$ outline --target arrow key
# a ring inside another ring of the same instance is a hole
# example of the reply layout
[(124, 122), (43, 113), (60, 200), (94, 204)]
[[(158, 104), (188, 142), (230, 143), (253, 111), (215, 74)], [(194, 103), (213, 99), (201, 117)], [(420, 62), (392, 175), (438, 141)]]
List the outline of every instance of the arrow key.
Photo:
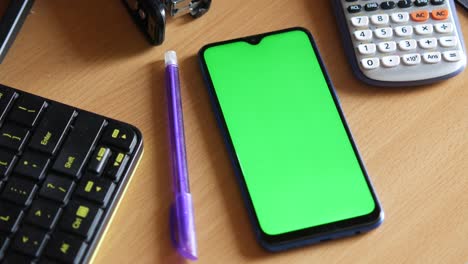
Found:
[(33, 202), (26, 218), (27, 222), (38, 226), (39, 227), (51, 230), (54, 227), (61, 212), (61, 208), (51, 203), (47, 202), (43, 200), (37, 200)]
[(110, 123), (107, 127), (104, 134), (102, 139), (104, 143), (106, 143), (118, 148), (124, 150), (128, 153), (131, 153), (136, 145), (137, 141), (137, 137), (135, 131), (129, 126), (116, 123)]
[(90, 176), (84, 176), (77, 188), (76, 193), (78, 195), (91, 201), (97, 202), (104, 207), (106, 206), (108, 202), (111, 197), (116, 185), (109, 180), (103, 178), (99, 178)]

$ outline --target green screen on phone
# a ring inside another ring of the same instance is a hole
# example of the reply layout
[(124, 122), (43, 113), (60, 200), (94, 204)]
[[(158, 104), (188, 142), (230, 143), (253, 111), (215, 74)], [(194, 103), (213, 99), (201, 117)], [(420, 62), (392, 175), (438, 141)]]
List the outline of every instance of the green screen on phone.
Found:
[(370, 187), (346, 129), (321, 66), (308, 35), (299, 29), (265, 36), (258, 44), (251, 44), (242, 40), (210, 46), (202, 54), (229, 136), (257, 218), (262, 231), (269, 235), (277, 235), (370, 214), (376, 206)]

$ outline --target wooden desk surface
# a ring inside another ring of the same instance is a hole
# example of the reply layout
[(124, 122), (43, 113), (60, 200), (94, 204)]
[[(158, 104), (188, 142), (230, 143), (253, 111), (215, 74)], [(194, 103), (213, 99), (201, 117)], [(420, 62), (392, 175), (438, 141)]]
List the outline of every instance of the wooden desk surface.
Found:
[[(104, 0), (90, 0), (70, 1), (48, 0), (37, 1), (14, 45), (0, 67), (0, 82), (36, 94), (131, 123), (140, 128), (144, 135), (145, 153), (115, 216), (96, 259), (96, 263), (183, 263), (171, 247), (168, 228), (168, 213), (171, 194), (165, 95), (163, 87), (163, 53), (171, 48), (178, 51), (181, 65), (181, 76), (191, 188), (194, 198), (200, 263), (461, 263), (468, 263), (468, 106), (467, 71), (447, 81), (425, 87), (388, 89), (367, 86), (355, 79), (346, 60), (330, 3), (326, 0), (270, 1), (214, 0), (212, 10), (198, 21), (189, 18), (169, 19), (165, 44), (158, 47), (149, 47), (133, 24), (120, 1)], [(209, 100), (197, 63), (196, 52), (206, 43), (285, 28), (302, 25), (313, 33), (341, 100), (346, 115), (386, 214), (385, 222), (381, 227), (367, 234), (276, 254), (267, 253), (259, 247), (253, 235), (228, 156), (211, 110)], [(462, 27), (468, 40), (468, 20), (466, 12), (459, 10)]]

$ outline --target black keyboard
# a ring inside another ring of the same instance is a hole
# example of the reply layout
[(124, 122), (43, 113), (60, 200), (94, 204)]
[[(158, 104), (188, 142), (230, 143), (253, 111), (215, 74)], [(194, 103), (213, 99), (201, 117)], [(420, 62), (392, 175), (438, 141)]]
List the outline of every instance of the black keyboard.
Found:
[(142, 136), (138, 129), (130, 125), (108, 118), (8, 87), (0, 85), (0, 263), (85, 263), (90, 260), (123, 193), (142, 153)]

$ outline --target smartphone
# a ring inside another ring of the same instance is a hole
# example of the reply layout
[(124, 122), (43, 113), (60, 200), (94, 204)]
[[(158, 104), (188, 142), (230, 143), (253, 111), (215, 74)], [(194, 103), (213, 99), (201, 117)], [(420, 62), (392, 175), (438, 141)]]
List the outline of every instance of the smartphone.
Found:
[(337, 98), (311, 34), (305, 28), (292, 28), (284, 30), (206, 45), (199, 51), (199, 60), (217, 118), (221, 127), (256, 235), (261, 245), (268, 250), (277, 251), (368, 231), (380, 225), (384, 215), (353, 140)]

